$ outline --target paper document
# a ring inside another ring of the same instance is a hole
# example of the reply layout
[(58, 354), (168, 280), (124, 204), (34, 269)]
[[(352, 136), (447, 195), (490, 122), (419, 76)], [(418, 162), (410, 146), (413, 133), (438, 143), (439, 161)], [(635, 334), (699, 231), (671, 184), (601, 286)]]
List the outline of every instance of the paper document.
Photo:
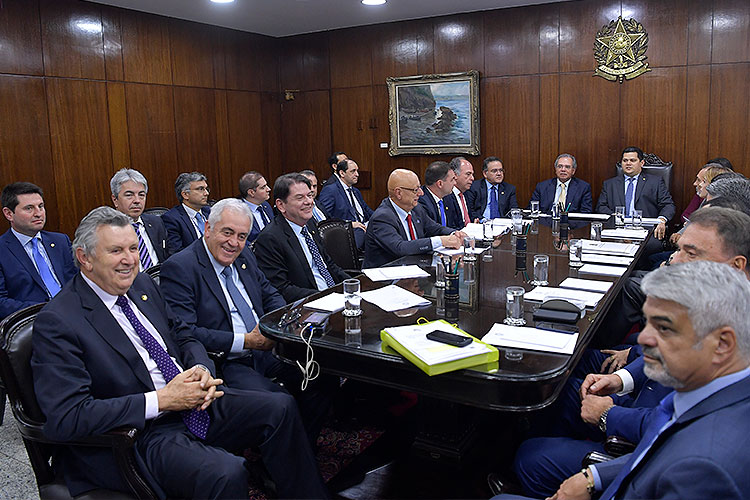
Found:
[(581, 260), (585, 262), (616, 265), (623, 266), (629, 266), (634, 258), (632, 257), (616, 256), (599, 254), (591, 253), (587, 253), (583, 252)]
[(626, 267), (604, 265), (590, 264), (586, 264), (579, 268), (579, 273), (590, 274), (597, 274), (607, 276), (620, 276), (627, 271)]
[(465, 334), (450, 324), (437, 322), (432, 322), (427, 324), (392, 327), (384, 329), (392, 338), (415, 355), (426, 364), (431, 365), (452, 361), (482, 354), (493, 352), (488, 346), (476, 341), (464, 347), (458, 347), (427, 339), (425, 335), (436, 330), (444, 331), (464, 336)]
[(604, 221), (609, 219), (610, 215), (606, 214), (590, 213), (577, 213), (569, 212), (568, 214), (569, 218), (576, 219), (587, 219), (600, 221)]
[(613, 283), (604, 281), (575, 278), (569, 277), (564, 280), (560, 285), (560, 287), (587, 291), (601, 293), (605, 293), (612, 287)]
[[(512, 221), (509, 219), (493, 219), (492, 226), (493, 237), (498, 236), (508, 231), (512, 228)], [(484, 235), (483, 228), (483, 224), (479, 223), (469, 223), (463, 230), (468, 236), (472, 236), (476, 239), (483, 239)]]
[[(457, 249), (452, 249), (446, 248), (441, 246), (434, 251), (447, 256), (464, 255), (464, 248), (463, 246)], [(473, 249), (471, 249), (469, 253), (476, 255), (478, 255), (489, 249), (491, 247), (476, 247)]]
[(418, 295), (396, 285), (388, 285), (379, 289), (362, 292), (360, 294), (362, 299), (375, 305), (388, 312), (414, 307), (430, 305), (430, 301)]
[(619, 229), (602, 229), (602, 237), (606, 238), (623, 239), (638, 240), (642, 240), (646, 238), (648, 234), (648, 230), (644, 229), (626, 229), (623, 228)]
[(576, 345), (578, 333), (570, 334), (551, 331), (528, 327), (515, 327), (497, 322), (481, 340), (486, 343), (505, 348), (515, 348), (572, 355)]
[(581, 301), (588, 307), (594, 308), (603, 297), (604, 294), (573, 289), (538, 286), (523, 296), (526, 300), (543, 302), (548, 299), (555, 298), (560, 298)]
[(405, 266), (397, 266), (363, 269), (363, 273), (372, 281), (381, 281), (411, 278), (419, 278), (429, 276), (429, 273), (425, 271), (416, 265), (409, 265)]
[[(645, 225), (650, 226), (654, 226), (662, 222), (661, 219), (657, 218), (651, 218), (643, 217), (642, 220), (642, 224)], [(625, 217), (624, 220), (625, 224), (632, 224), (632, 217)]]
[(624, 256), (634, 256), (639, 248), (638, 244), (629, 243), (607, 242), (588, 240), (582, 240), (583, 244), (582, 251), (585, 253), (593, 253)]
[(304, 304), (304, 307), (334, 313), (343, 310), (345, 306), (345, 301), (344, 294), (334, 292), (315, 300)]

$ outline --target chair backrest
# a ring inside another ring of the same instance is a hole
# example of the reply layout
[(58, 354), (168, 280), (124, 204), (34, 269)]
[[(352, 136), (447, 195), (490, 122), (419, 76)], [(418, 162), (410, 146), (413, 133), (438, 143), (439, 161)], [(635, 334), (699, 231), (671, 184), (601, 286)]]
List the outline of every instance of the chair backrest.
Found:
[(343, 269), (353, 270), (360, 268), (359, 255), (356, 245), (354, 234), (351, 222), (334, 219), (329, 219), (319, 223), (318, 228), (325, 247), (326, 251), (335, 263)]
[[(673, 163), (671, 162), (665, 162), (655, 154), (644, 154), (644, 164), (643, 171), (644, 173), (657, 176), (663, 179), (667, 187), (671, 191), (671, 182)], [(623, 175), (621, 164), (621, 162), (617, 162), (616, 167), (616, 175), (618, 176)]]
[(147, 214), (160, 216), (162, 215), (169, 210), (168, 208), (164, 207), (152, 207), (144, 210), (143, 213)]
[(160, 283), (160, 273), (161, 263), (153, 266), (149, 268), (144, 272), (151, 277), (158, 287)]

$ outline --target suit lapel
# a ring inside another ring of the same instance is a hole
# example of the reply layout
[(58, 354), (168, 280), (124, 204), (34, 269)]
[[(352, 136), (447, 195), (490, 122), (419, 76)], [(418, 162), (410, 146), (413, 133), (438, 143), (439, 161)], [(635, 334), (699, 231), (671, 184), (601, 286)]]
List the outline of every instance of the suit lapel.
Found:
[(615, 190), (614, 197), (614, 203), (612, 208), (619, 206), (625, 206), (625, 198), (624, 194), (625, 184), (624, 175), (619, 175), (616, 179), (614, 186)]
[(351, 202), (346, 189), (344, 189), (343, 184), (337, 179), (337, 186), (341, 194), (344, 198), (344, 200), (348, 208), (349, 220), (357, 221), (358, 219), (356, 215), (356, 211)]
[[(47, 293), (46, 288), (36, 268), (21, 244), (13, 233), (9, 230), (5, 234), (5, 242), (9, 251), (13, 254), (33, 280)], [(62, 274), (58, 274), (58, 276), (62, 276)]]
[(196, 231), (190, 218), (182, 205), (180, 203), (178, 210), (182, 219), (183, 224), (186, 228), (189, 235), (191, 235), (193, 241), (197, 239)]
[(259, 319), (264, 313), (262, 295), (257, 281), (251, 272), (251, 264), (243, 254), (245, 249), (235, 261), (234, 265), (237, 270), (238, 274), (247, 294), (252, 302), (252, 306)]
[(640, 174), (638, 180), (636, 187), (636, 190), (634, 200), (637, 203), (641, 195), (646, 188), (647, 181), (647, 177), (643, 174)]
[(232, 322), (229, 307), (215, 271), (211, 263), (203, 244), (194, 244), (193, 249), (196, 253), (198, 261), (201, 267), (200, 273), (201, 278), (220, 304), (227, 320), (231, 326)]
[(158, 235), (157, 229), (151, 221), (141, 217), (145, 229), (148, 237), (160, 262), (164, 261), (164, 253), (166, 244), (165, 240), (159, 238), (159, 233)]
[[(291, 248), (304, 270), (308, 283), (308, 287), (313, 288), (318, 288), (309, 265), (307, 265), (307, 259), (299, 241), (294, 231), (286, 220), (276, 219), (287, 240), (287, 243)], [(315, 240), (315, 234), (317, 234), (317, 230), (312, 227), (315, 224), (307, 224), (308, 231), (313, 237)]]

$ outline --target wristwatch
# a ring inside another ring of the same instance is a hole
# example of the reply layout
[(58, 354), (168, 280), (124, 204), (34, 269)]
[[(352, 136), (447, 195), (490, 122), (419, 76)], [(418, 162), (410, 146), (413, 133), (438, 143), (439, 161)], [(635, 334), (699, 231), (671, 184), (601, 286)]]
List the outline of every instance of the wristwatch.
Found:
[(602, 433), (606, 434), (607, 422), (607, 417), (609, 412), (612, 407), (613, 406), (611, 406), (604, 410), (604, 411), (601, 415), (598, 422), (598, 427), (601, 431)]

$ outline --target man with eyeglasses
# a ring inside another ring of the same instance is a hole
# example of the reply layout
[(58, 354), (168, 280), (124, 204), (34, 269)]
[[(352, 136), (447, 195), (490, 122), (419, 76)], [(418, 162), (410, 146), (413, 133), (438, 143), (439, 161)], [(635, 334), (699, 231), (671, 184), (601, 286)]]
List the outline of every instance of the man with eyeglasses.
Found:
[(490, 156), (484, 160), (482, 169), (483, 179), (474, 181), (470, 190), (466, 192), (466, 199), (469, 205), (469, 209), (472, 219), (487, 220), (504, 217), (512, 208), (518, 208), (516, 197), (516, 187), (504, 181), (504, 168), (503, 163), (498, 157)]
[(464, 232), (451, 229), (433, 221), (418, 202), (420, 196), (424, 194), (420, 186), (419, 178), (414, 172), (404, 169), (396, 169), (389, 175), (388, 188), (389, 195), (374, 212), (370, 220), (365, 241), (365, 255), (363, 268), (378, 267), (404, 256), (429, 253), (442, 246), (448, 248), (459, 248), (463, 243)]
[(532, 195), (531, 201), (540, 201), (540, 210), (545, 213), (550, 213), (553, 204), (561, 204), (566, 211), (581, 213), (592, 213), (592, 197), (590, 184), (575, 177), (577, 166), (576, 158), (567, 152), (558, 156), (554, 163), (555, 177), (538, 183)]
[(210, 212), (208, 205), (209, 190), (206, 177), (202, 173), (196, 172), (182, 173), (177, 177), (175, 184), (175, 192), (180, 203), (162, 215), (162, 220), (167, 231), (167, 244), (170, 256), (187, 247), (194, 241), (202, 237), (205, 229), (205, 224)]

